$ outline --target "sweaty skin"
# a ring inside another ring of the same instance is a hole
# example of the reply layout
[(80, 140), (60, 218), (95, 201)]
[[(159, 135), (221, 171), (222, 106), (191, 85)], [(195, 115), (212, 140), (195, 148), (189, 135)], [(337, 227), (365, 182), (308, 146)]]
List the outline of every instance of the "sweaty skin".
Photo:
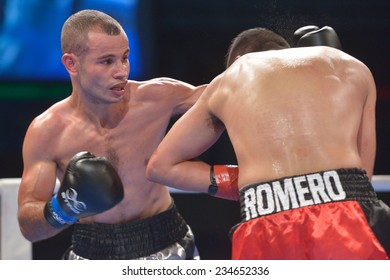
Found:
[(205, 86), (196, 87), (173, 79), (161, 78), (140, 82), (128, 80), (130, 68), (128, 59), (129, 49), (126, 35), (111, 36), (101, 32), (89, 32), (87, 50), (80, 56), (70, 53), (63, 56), (62, 60), (71, 77), (73, 89), (71, 96), (57, 103), (33, 120), (27, 131), (23, 148), (24, 169), (19, 194), (19, 221), (21, 230), (25, 237), (31, 241), (36, 241), (48, 238), (60, 232), (48, 224), (43, 215), (43, 207), (53, 194), (56, 178), (62, 179), (67, 162), (79, 151), (88, 151), (97, 156), (105, 156), (116, 168), (123, 182), (125, 197), (118, 205), (103, 213), (80, 220), (83, 224), (92, 222), (114, 224), (137, 220), (154, 215), (168, 209), (171, 204), (171, 199), (167, 187), (147, 180), (145, 176), (146, 165), (152, 153), (164, 136), (171, 117), (183, 113), (193, 105)]
[(364, 64), (347, 54), (334, 48), (324, 47), (307, 47), (246, 54), (233, 63), (226, 71), (214, 79), (197, 103), (171, 129), (154, 154), (148, 166), (147, 173), (150, 179), (180, 189), (207, 192), (209, 167), (206, 163), (192, 160), (209, 148), (226, 128), (236, 154), (240, 171), (239, 178), (239, 188), (251, 183), (261, 182), (288, 176), (338, 168), (365, 168), (370, 179), (372, 175), (376, 151), (375, 114), (376, 91), (374, 81), (370, 71)]

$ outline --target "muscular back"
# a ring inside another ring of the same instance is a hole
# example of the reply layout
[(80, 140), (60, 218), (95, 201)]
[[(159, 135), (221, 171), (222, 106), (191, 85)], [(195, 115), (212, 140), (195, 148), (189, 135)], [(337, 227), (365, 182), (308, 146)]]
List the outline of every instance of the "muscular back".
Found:
[(375, 86), (369, 71), (363, 64), (350, 56), (335, 49), (323, 47), (311, 47), (247, 54), (234, 63), (224, 74), (219, 77), (214, 85), (216, 89), (210, 96), (209, 103), (210, 111), (224, 123), (235, 150), (240, 168), (240, 185), (298, 174), (344, 167), (363, 167), (371, 174), (375, 155), (375, 121), (374, 117), (375, 103)]

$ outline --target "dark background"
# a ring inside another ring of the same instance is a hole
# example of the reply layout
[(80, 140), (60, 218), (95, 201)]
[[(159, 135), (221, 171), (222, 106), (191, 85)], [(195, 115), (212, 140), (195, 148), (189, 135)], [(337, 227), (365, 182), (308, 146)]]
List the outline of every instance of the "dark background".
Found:
[[(141, 0), (137, 5), (137, 19), (136, 26), (139, 33), (135, 48), (139, 48), (140, 67), (130, 74), (130, 78), (139, 80), (162, 76), (176, 78), (196, 85), (208, 82), (224, 70), (224, 57), (231, 40), (240, 32), (248, 28), (260, 26), (269, 28), (279, 33), (290, 41), (294, 30), (304, 25), (331, 26), (337, 31), (345, 51), (361, 60), (372, 70), (378, 88), (377, 117), (377, 156), (375, 168), (375, 175), (390, 174), (390, 151), (387, 146), (390, 139), (389, 127), (390, 113), (390, 78), (388, 71), (390, 64), (390, 1), (386, 0), (342, 0), (311, 1), (307, 0), (277, 0), (273, 1), (257, 0), (195, 0), (191, 1), (175, 0)], [(23, 167), (21, 149), (25, 131), (33, 118), (55, 102), (67, 96), (70, 92), (70, 84), (67, 79), (49, 79), (33, 80), (26, 75), (24, 79), (0, 78), (0, 178), (21, 177)], [(173, 193), (177, 206), (194, 230), (199, 250), (203, 259), (230, 259), (230, 242), (228, 238), (228, 231), (239, 219), (239, 207), (235, 203), (214, 198), (201, 194), (183, 194)], [(34, 244), (34, 259), (57, 259), (68, 246), (70, 238), (70, 228), (56, 237)], [(235, 159), (230, 143), (225, 134), (202, 158), (210, 163), (235, 163)], [(105, 1), (73, 1), (72, 8), (65, 11), (69, 14), (83, 7), (95, 8), (96, 3)], [(0, 1), (0, 32), (8, 1)], [(40, 11), (45, 12), (45, 2), (49, 3), (58, 2), (41, 0)], [(383, 200), (390, 201), (389, 193), (378, 193)], [(34, 56), (33, 48), (26, 48), (27, 55)], [(101, 10), (105, 11), (106, 7), (100, 3)], [(35, 67), (38, 71), (41, 66), (38, 62)], [(59, 35), (52, 40), (59, 42)], [(23, 64), (25, 59), (18, 62)], [(35, 40), (39, 43), (39, 37)]]

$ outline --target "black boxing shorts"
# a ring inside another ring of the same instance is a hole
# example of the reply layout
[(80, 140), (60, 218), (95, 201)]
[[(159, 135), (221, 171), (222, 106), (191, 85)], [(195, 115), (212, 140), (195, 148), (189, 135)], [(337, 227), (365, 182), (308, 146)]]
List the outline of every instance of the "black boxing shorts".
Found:
[(198, 251), (195, 245), (194, 236), (190, 228), (182, 217), (178, 212), (174, 204), (170, 209), (152, 217), (124, 224), (101, 224), (95, 223), (91, 224), (79, 223), (74, 224), (74, 231), (72, 237), (72, 244), (68, 251), (65, 253), (63, 258), (69, 260), (82, 260), (86, 259), (99, 260), (128, 260), (132, 259), (145, 260), (162, 260), (199, 259)]
[(242, 221), (234, 230), (232, 238), (232, 259), (283, 259), (292, 260), (315, 259), (342, 260), (351, 259), (389, 259), (390, 251), (390, 208), (378, 198), (364, 170), (358, 169), (340, 169), (283, 178), (278, 180), (253, 184), (246, 186), (240, 190), (241, 216)]

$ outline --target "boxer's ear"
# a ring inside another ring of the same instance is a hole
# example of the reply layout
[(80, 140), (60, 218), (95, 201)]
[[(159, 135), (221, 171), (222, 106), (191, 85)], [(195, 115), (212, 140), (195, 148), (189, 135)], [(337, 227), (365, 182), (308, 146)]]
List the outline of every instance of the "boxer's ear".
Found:
[(62, 62), (64, 66), (69, 73), (71, 75), (77, 73), (78, 69), (78, 65), (79, 59), (75, 54), (71, 53), (64, 53), (62, 56)]

